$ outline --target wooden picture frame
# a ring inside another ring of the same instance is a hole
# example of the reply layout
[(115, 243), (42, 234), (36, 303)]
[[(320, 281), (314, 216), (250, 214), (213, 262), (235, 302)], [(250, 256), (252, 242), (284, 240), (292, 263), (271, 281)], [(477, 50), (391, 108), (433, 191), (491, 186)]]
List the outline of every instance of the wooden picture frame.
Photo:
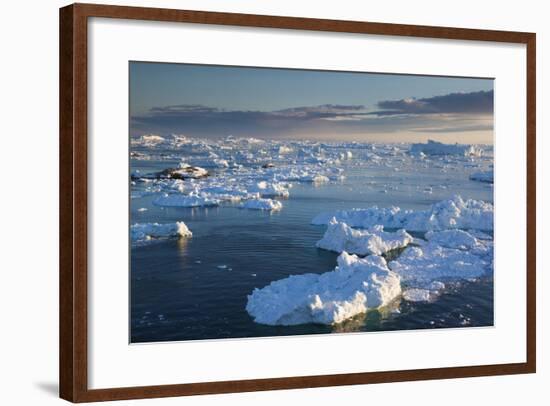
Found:
[[(73, 402), (82, 402), (255, 391), (332, 386), (512, 374), (534, 373), (536, 369), (536, 175), (535, 147), (536, 109), (536, 38), (534, 33), (514, 32), (316, 19), (146, 8), (84, 4), (74, 4), (60, 9), (60, 260), (60, 397)], [(527, 165), (525, 172), (527, 183), (527, 212), (523, 213), (527, 221), (527, 297), (526, 362), (522, 363), (342, 374), (215, 382), (202, 382), (170, 385), (96, 389), (88, 389), (88, 326), (87, 215), (88, 207), (87, 182), (88, 155), (87, 151), (88, 99), (87, 69), (88, 21), (90, 17), (224, 25), (246, 27), (271, 28), (461, 40), (484, 41), (525, 44), (527, 49), (527, 105)]]

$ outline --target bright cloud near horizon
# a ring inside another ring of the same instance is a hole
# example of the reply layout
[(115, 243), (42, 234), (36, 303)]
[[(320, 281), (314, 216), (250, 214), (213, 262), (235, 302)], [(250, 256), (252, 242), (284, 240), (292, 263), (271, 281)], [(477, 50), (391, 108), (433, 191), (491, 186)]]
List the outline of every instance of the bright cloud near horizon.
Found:
[(196, 137), (221, 138), (228, 135), (276, 139), (306, 139), (332, 141), (419, 142), (431, 139), (446, 142), (493, 144), (493, 79), (488, 79), (302, 70), (136, 62), (130, 62), (130, 127), (132, 137), (151, 132), (163, 135), (175, 133)]

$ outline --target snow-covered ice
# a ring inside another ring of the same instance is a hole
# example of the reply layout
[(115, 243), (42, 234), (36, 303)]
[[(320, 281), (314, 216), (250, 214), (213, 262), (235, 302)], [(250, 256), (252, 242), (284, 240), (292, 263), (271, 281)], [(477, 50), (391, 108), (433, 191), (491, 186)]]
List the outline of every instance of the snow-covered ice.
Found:
[(471, 280), (482, 276), (487, 273), (490, 264), (481, 256), (468, 251), (443, 247), (433, 243), (429, 243), (421, 247), (409, 247), (396, 259), (389, 263), (390, 269), (400, 275), (402, 282), (408, 286), (424, 288), (434, 281), (448, 281)]
[(188, 195), (180, 194), (164, 194), (153, 200), (153, 204), (158, 206), (167, 207), (192, 207), (211, 206), (215, 206), (219, 205), (220, 201), (216, 199), (213, 199), (207, 196), (204, 196), (192, 194)]
[(249, 295), (246, 309), (256, 322), (271, 325), (292, 325), (309, 323), (330, 324), (339, 323), (358, 314), (387, 305), (401, 294), (400, 277), (388, 268), (383, 257), (373, 255), (363, 258), (343, 252), (337, 259), (338, 266), (332, 271), (321, 274), (306, 274), (293, 276), (274, 282), (261, 289), (256, 289)]
[(252, 200), (248, 200), (242, 203), (240, 207), (244, 209), (263, 210), (280, 210), (283, 206), (281, 202), (277, 200), (269, 199), (254, 199)]
[(130, 237), (132, 242), (138, 242), (164, 238), (181, 237), (191, 237), (192, 233), (184, 222), (177, 222), (175, 223), (160, 224), (158, 223), (137, 223), (130, 226)]
[(464, 200), (459, 195), (450, 199), (433, 204), (429, 210), (403, 210), (398, 207), (380, 208), (376, 206), (365, 209), (340, 210), (333, 212), (320, 213), (312, 221), (313, 225), (326, 225), (333, 218), (340, 222), (344, 222), (352, 227), (368, 228), (377, 225), (382, 225), (387, 228), (404, 229), (410, 231), (418, 231), (441, 230), (458, 228), (463, 229), (473, 228), (483, 230), (493, 230), (493, 205), (483, 201), (470, 199)]
[(368, 229), (353, 229), (343, 222), (338, 222), (334, 217), (329, 223), (326, 231), (322, 239), (317, 242), (317, 247), (324, 249), (341, 253), (345, 251), (351, 253), (362, 255), (373, 254), (380, 255), (394, 249), (401, 248), (406, 246), (413, 241), (413, 237), (403, 230), (395, 232), (385, 232), (383, 226), (374, 226)]

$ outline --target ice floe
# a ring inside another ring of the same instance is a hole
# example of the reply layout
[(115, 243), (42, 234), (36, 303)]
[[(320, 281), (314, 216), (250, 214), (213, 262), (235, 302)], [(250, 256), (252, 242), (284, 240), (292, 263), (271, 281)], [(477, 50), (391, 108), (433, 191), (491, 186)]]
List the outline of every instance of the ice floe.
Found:
[(161, 224), (157, 223), (137, 223), (130, 226), (130, 237), (132, 242), (136, 242), (147, 241), (155, 239), (178, 237), (191, 237), (192, 233), (184, 222), (178, 222), (174, 223)]
[(244, 209), (263, 210), (280, 210), (283, 206), (281, 202), (276, 200), (270, 199), (265, 199), (259, 198), (261, 199), (256, 199), (248, 200), (242, 203), (240, 207)]
[(463, 229), (473, 228), (483, 230), (493, 230), (493, 205), (483, 201), (470, 199), (464, 200), (460, 196), (456, 196), (451, 199), (442, 201), (434, 204), (427, 210), (403, 210), (398, 207), (380, 208), (376, 206), (365, 209), (341, 210), (333, 212), (321, 213), (312, 220), (312, 224), (319, 225), (327, 225), (333, 217), (340, 222), (344, 222), (352, 227), (368, 228), (377, 225), (382, 225), (387, 228), (404, 229), (410, 231), (418, 231), (441, 230), (458, 228)]
[(285, 184), (276, 182), (261, 181), (247, 188), (247, 191), (252, 193), (257, 192), (263, 197), (283, 197), (287, 198), (289, 195), (289, 191)]
[(203, 196), (195, 194), (183, 195), (185, 194), (163, 194), (153, 200), (153, 204), (158, 206), (167, 207), (188, 207), (215, 206), (219, 205), (220, 201), (216, 199), (213, 199), (207, 196)]
[(336, 268), (332, 271), (321, 274), (306, 274), (293, 276), (274, 282), (261, 289), (256, 289), (249, 295), (246, 310), (258, 323), (270, 325), (292, 325), (309, 323), (330, 324), (339, 323), (358, 314), (387, 305), (401, 294), (400, 277), (389, 269), (383, 257), (373, 255), (363, 258), (343, 252), (338, 258)]
[(420, 247), (409, 247), (396, 259), (389, 263), (390, 269), (400, 275), (402, 282), (408, 286), (419, 288), (426, 288), (431, 283), (435, 281), (443, 282), (448, 281), (468, 280), (477, 278), (486, 274), (490, 265), (484, 257), (468, 251), (443, 247), (434, 243), (430, 243)]
[(320, 248), (341, 253), (345, 251), (349, 253), (364, 255), (371, 254), (380, 255), (389, 251), (407, 246), (414, 239), (406, 231), (402, 230), (395, 232), (385, 232), (383, 226), (374, 226), (368, 229), (353, 229), (343, 222), (339, 222), (334, 218), (332, 218), (322, 239), (317, 242), (316, 246)]

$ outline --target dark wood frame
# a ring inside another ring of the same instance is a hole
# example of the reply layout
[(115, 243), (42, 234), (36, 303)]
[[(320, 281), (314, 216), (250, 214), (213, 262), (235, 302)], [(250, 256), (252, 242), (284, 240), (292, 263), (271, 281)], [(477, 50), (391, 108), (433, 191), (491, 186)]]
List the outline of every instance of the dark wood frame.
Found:
[[(536, 369), (536, 135), (536, 39), (535, 33), (498, 31), (300, 18), (147, 8), (84, 4), (74, 4), (60, 9), (60, 332), (60, 397), (73, 402), (100, 401), (268, 390), (331, 386), (513, 374), (534, 373)], [(527, 48), (527, 89), (526, 100), (527, 122), (527, 214), (527, 301), (526, 362), (522, 363), (360, 373), (249, 380), (101, 389), (89, 389), (87, 382), (87, 333), (87, 76), (87, 22), (89, 17), (95, 17), (258, 27), (447, 39), (501, 42), (525, 44)]]

